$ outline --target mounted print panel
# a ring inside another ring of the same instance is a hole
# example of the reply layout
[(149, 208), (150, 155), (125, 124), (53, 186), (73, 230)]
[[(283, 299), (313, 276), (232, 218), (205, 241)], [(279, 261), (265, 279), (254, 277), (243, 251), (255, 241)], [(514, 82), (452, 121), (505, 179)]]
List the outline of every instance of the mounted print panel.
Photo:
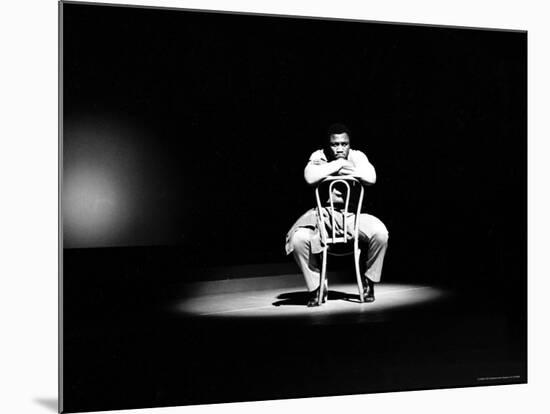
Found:
[(61, 173), (62, 244), (60, 321), (61, 411), (72, 412), (203, 404), (527, 383), (527, 32), (515, 31), (64, 2), (60, 3)]

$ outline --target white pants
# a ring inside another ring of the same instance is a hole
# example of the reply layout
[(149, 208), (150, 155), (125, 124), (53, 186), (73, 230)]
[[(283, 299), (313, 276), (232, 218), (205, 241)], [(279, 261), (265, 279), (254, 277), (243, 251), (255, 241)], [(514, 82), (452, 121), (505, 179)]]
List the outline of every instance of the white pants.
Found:
[[(377, 217), (367, 214), (361, 214), (359, 225), (359, 245), (362, 251), (360, 261), (364, 266), (365, 272), (364, 276), (374, 282), (379, 282), (381, 278), (383, 263), (388, 241), (388, 232), (384, 224)], [(320, 276), (320, 270), (321, 254), (311, 254), (310, 242), (314, 233), (313, 229), (305, 227), (300, 227), (293, 234), (290, 241), (292, 245), (294, 258), (303, 274), (308, 290), (313, 291), (319, 286)]]

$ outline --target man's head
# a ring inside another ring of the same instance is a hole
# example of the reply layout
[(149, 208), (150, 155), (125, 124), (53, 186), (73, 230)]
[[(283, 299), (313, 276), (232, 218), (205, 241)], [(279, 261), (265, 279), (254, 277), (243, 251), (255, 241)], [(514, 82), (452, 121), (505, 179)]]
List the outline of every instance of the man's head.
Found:
[(329, 127), (328, 132), (328, 142), (327, 149), (329, 157), (333, 159), (341, 159), (339, 158), (347, 159), (349, 153), (350, 147), (350, 136), (348, 128), (342, 124), (334, 124)]

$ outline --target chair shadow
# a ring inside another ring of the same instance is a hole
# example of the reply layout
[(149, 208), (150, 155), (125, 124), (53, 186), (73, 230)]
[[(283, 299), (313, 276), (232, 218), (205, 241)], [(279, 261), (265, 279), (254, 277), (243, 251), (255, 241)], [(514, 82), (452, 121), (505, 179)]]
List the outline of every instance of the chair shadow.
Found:
[[(309, 292), (305, 291), (297, 291), (291, 292), (283, 293), (277, 296), (277, 301), (273, 302), (273, 306), (281, 306), (298, 305), (307, 306), (309, 298)], [(351, 302), (355, 302), (360, 303), (360, 298), (358, 294), (353, 294), (332, 290), (328, 291), (327, 301), (340, 300)]]
[(58, 412), (58, 402), (57, 398), (34, 398), (34, 402), (54, 412)]

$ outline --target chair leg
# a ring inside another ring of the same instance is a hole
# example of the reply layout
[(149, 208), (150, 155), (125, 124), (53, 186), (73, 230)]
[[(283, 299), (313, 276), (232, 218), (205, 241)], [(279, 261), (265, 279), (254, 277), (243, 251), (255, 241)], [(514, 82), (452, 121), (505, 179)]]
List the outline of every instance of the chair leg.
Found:
[(358, 289), (359, 291), (359, 297), (361, 302), (364, 302), (363, 293), (363, 286), (360, 269), (360, 256), (361, 250), (355, 247), (354, 252), (354, 257), (356, 276)]
[(324, 293), (326, 277), (327, 257), (327, 250), (326, 246), (323, 250), (322, 255), (321, 275), (320, 276), (319, 293), (318, 302), (320, 306), (323, 302)]

